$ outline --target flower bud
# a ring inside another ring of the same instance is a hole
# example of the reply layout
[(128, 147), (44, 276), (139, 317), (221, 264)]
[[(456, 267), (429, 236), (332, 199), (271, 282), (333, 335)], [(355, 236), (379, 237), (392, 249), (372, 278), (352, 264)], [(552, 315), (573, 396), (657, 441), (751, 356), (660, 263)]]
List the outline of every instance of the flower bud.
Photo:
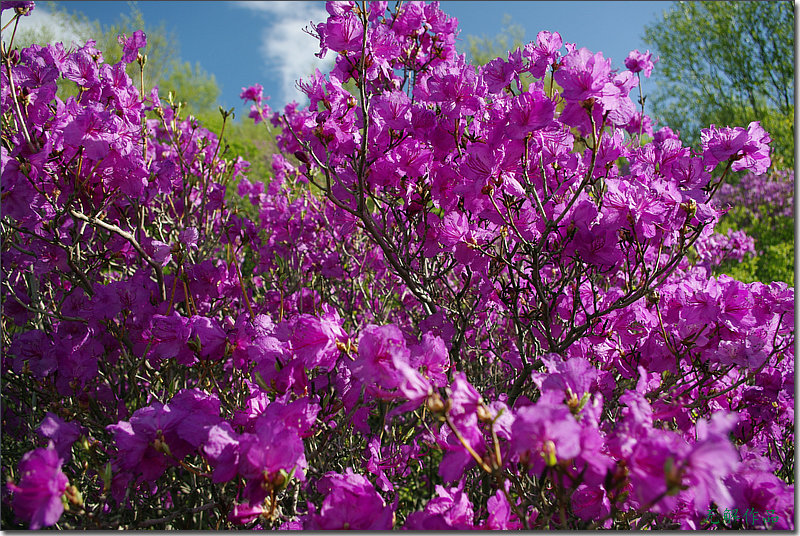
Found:
[(284, 469), (280, 469), (272, 478), (272, 483), (275, 488), (281, 489), (287, 485), (288, 481), (288, 473)]
[(104, 468), (102, 475), (103, 485), (103, 493), (107, 492), (110, 488), (112, 479), (112, 469), (111, 462), (108, 462)]
[(544, 441), (542, 455), (547, 465), (551, 467), (557, 465), (556, 450), (555, 443), (551, 440)]
[(427, 400), (426, 405), (428, 409), (432, 413), (437, 414), (441, 413), (445, 410), (445, 406), (439, 394), (434, 392)]
[(484, 405), (479, 405), (477, 408), (477, 416), (480, 422), (491, 422), (493, 419), (492, 415)]
[(65, 492), (65, 496), (69, 502), (78, 506), (83, 506), (83, 502), (82, 495), (78, 489), (73, 485), (68, 485)]

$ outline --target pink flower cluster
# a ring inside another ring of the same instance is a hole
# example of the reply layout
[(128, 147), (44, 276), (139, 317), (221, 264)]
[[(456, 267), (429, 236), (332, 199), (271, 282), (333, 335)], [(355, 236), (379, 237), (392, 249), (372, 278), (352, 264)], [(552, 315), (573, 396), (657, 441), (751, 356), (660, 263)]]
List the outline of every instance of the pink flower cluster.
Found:
[[(629, 93), (652, 68), (650, 55), (631, 54), (625, 71), (613, 70), (611, 60), (542, 31), (535, 42), (477, 69), (455, 53), (456, 23), (434, 4), (328, 3), (328, 20), (316, 27), (321, 54), (336, 53), (335, 68), (300, 82), (310, 106), (288, 105), (282, 114), (266, 108), (260, 85), (242, 90), (256, 122), (267, 119), (280, 131), (271, 180), (246, 176), (247, 163), (228, 153), (222, 141), (153, 90), (138, 89), (124, 70), (147, 40), (140, 32), (121, 40), (126, 60), (109, 66), (94, 47), (33, 46), (2, 57), (2, 201), (4, 472), (9, 476), (3, 522), (72, 528), (188, 528), (379, 529), (705, 528), (709, 509), (746, 508), (777, 512), (772, 528), (793, 529), (793, 486), (785, 482), (794, 464), (794, 295), (784, 283), (744, 284), (687, 261), (687, 252), (714, 248), (713, 229), (720, 213), (710, 201), (729, 172), (769, 165), (768, 135), (758, 126), (705, 130), (702, 153), (695, 153), (665, 127), (644, 145), (636, 134), (650, 120), (637, 111)], [(55, 91), (67, 81), (76, 89), (63, 99)]]

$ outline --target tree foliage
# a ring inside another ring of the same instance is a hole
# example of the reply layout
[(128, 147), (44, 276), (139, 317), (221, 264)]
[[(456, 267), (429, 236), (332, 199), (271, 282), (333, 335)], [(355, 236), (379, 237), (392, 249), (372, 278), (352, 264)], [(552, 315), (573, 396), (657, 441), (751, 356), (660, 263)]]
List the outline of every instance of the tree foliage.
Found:
[(656, 114), (661, 121), (682, 132), (684, 139), (698, 141), (700, 129), (710, 124), (725, 125), (746, 125), (756, 117), (773, 138), (778, 167), (792, 167), (794, 146), (794, 12), (791, 2), (741, 2), (678, 2), (656, 23), (646, 27), (645, 40), (660, 55), (660, 63), (655, 71), (658, 89), (653, 102)]

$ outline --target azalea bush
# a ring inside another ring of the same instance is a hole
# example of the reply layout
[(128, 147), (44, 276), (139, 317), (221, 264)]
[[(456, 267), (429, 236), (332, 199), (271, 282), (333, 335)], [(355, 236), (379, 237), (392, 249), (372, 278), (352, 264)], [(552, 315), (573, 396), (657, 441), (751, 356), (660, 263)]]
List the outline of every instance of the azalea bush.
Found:
[(717, 270), (727, 273), (743, 281), (783, 281), (794, 285), (794, 170), (771, 170), (767, 173), (760, 175), (747, 173), (735, 184), (727, 183), (722, 186), (716, 200), (718, 205), (728, 211), (720, 220), (720, 231), (726, 230), (728, 235), (737, 235), (744, 241), (752, 241), (751, 255), (742, 256), (734, 253), (732, 248), (727, 261), (721, 262)]
[[(225, 149), (224, 131), (231, 112), (223, 110), (219, 134), (182, 115), (172, 98), (127, 77), (128, 63), (146, 70), (146, 35), (121, 36), (122, 61), (109, 66), (93, 42), (69, 50), (60, 44), (3, 50), (2, 83), (2, 419), (3, 523), (5, 527), (222, 529), (236, 527), (297, 529), (794, 528), (794, 296), (786, 283), (745, 283), (713, 273), (724, 238), (713, 230), (722, 213), (714, 201), (729, 174), (742, 170), (763, 173), (770, 165), (769, 135), (758, 125), (706, 129), (701, 152), (693, 152), (667, 127), (657, 130), (629, 95), (654, 66), (650, 54), (633, 51), (619, 72), (601, 55), (562, 41), (559, 33), (541, 32), (536, 41), (476, 69), (455, 51), (457, 23), (435, 4), (328, 3), (328, 19), (311, 30), (320, 40), (320, 55), (336, 54), (335, 68), (299, 82), (310, 103), (272, 112), (257, 85), (243, 90), (254, 120), (278, 131), (271, 177), (247, 177), (248, 163)], [(32, 4), (6, 1), (15, 28)], [(55, 96), (59, 85), (75, 89), (65, 101)]]

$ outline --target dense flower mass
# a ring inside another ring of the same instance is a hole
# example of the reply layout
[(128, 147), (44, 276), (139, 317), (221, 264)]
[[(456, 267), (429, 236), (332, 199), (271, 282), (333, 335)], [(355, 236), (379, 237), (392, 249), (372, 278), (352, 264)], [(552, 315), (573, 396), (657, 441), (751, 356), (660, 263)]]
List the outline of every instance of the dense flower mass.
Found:
[[(736, 170), (762, 174), (770, 165), (769, 136), (756, 120), (747, 127), (709, 127), (696, 152), (667, 127), (656, 130), (631, 93), (654, 67), (650, 53), (631, 52), (622, 71), (602, 54), (564, 42), (558, 32), (539, 32), (536, 41), (476, 68), (455, 52), (457, 25), (436, 3), (329, 2), (327, 20), (314, 28), (322, 55), (335, 54), (334, 68), (298, 82), (310, 104), (270, 111), (260, 84), (241, 90), (255, 122), (268, 121), (278, 132), (271, 177), (246, 176), (248, 164), (228, 151), (226, 143), (153, 89), (137, 88), (124, 69), (146, 52), (146, 35), (121, 36), (122, 62), (109, 66), (92, 41), (73, 48), (53, 43), (4, 53), (2, 71), (2, 319), (4, 522), (11, 526), (75, 528), (520, 529), (794, 528), (794, 294), (785, 283), (744, 283), (713, 271), (722, 261), (754, 252), (753, 240), (741, 232), (715, 233), (725, 202), (736, 203), (724, 183)], [(18, 18), (31, 8), (26, 2), (2, 2)]]

